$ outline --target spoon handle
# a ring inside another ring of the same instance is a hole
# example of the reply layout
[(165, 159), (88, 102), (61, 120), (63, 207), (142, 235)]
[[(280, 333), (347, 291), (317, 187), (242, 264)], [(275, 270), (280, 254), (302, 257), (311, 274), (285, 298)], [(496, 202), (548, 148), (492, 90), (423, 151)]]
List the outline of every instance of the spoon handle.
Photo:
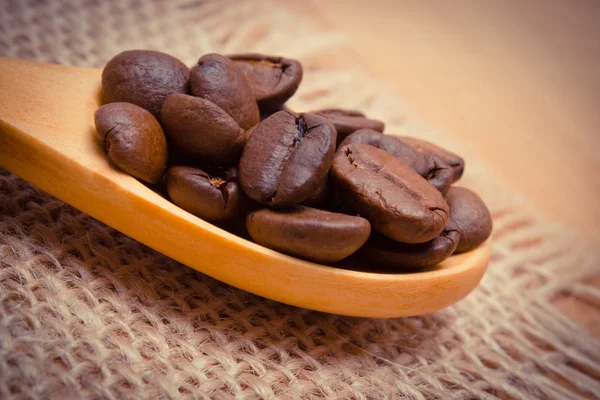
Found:
[[(96, 138), (93, 115), (99, 106), (100, 70), (51, 65), (4, 58), (0, 58), (0, 167), (8, 170), (80, 210), (135, 239), (189, 266), (235, 286), (267, 296), (282, 289), (272, 287), (267, 276), (272, 270), (260, 266), (271, 261), (274, 269), (283, 256), (278, 255), (275, 259), (258, 246), (236, 237), (182, 210), (132, 177), (121, 171), (109, 162), (102, 145)], [(242, 271), (229, 268), (237, 265), (247, 265)], [(286, 263), (293, 266), (298, 263), (289, 258)]]
[(10, 171), (64, 201), (123, 232), (150, 245), (154, 245), (158, 238), (147, 234), (149, 229), (158, 229), (156, 222), (163, 208), (175, 207), (163, 198), (133, 178), (115, 168), (107, 160), (103, 147), (96, 139), (93, 116), (100, 103), (99, 96), (101, 70), (44, 64), (0, 57), (0, 166)]
[(490, 257), (491, 240), (472, 252), (450, 257), (434, 270), (412, 274), (376, 274), (328, 267), (299, 260), (267, 249), (230, 234), (182, 210), (132, 177), (120, 171), (108, 162), (104, 150), (95, 138), (93, 114), (99, 105), (100, 70), (49, 65), (0, 57), (0, 166), (8, 170), (97, 219), (156, 250), (212, 277), (261, 296), (306, 308), (347, 315), (375, 317), (395, 317), (427, 313), (450, 305), (467, 295), (477, 284), (484, 273)]

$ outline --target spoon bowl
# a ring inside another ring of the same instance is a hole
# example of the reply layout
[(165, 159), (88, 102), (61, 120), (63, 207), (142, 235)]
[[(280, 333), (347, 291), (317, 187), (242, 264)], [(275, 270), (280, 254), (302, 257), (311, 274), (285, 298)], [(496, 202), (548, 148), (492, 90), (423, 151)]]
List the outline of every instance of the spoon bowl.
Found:
[(227, 232), (184, 211), (134, 178), (119, 170), (109, 163), (103, 148), (96, 142), (93, 114), (100, 104), (101, 70), (45, 64), (0, 57), (0, 166), (12, 172), (58, 198), (127, 235), (188, 266), (231, 285), (264, 297), (300, 307), (337, 314), (366, 317), (400, 317), (429, 313), (451, 305), (464, 297), (476, 287), (486, 270), (491, 255), (491, 239), (471, 252), (455, 255), (430, 270), (407, 274), (372, 273), (335, 268), (300, 260), (263, 247)]

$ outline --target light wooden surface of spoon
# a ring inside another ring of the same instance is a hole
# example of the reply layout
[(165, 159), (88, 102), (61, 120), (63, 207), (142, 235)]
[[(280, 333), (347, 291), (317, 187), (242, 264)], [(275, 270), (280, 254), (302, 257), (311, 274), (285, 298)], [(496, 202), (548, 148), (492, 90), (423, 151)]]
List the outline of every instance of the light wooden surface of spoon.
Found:
[(103, 148), (95, 139), (93, 114), (100, 104), (99, 92), (101, 70), (45, 64), (0, 57), (0, 166), (10, 171), (62, 200), (148, 246), (199, 271), (231, 285), (270, 299), (310, 309), (345, 315), (369, 317), (397, 317), (424, 314), (446, 307), (460, 300), (476, 287), (487, 267), (491, 252), (491, 239), (474, 251), (453, 256), (433, 269), (412, 274), (381, 274), (334, 268), (304, 261), (278, 253), (233, 235), (182, 210), (132, 177), (118, 170), (107, 160)]

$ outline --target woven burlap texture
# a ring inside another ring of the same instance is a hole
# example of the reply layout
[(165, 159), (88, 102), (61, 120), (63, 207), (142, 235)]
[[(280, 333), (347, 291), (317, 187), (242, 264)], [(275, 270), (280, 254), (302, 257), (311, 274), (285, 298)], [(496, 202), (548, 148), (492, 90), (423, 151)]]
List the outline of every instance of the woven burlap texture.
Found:
[(497, 183), (476, 155), (476, 145), (456, 147), (445, 134), (428, 129), (395, 94), (356, 66), (329, 68), (323, 55), (343, 44), (344, 37), (321, 30), (279, 2), (163, 1), (1, 1), (0, 5), (0, 55), (73, 65), (100, 67), (113, 55), (125, 49), (146, 48), (167, 51), (191, 65), (202, 53), (254, 51), (294, 56), (305, 62), (306, 76), (294, 103), (302, 109), (330, 106), (354, 107), (387, 121), (388, 131), (432, 139), (466, 154), (467, 170), (463, 184), (475, 188), (492, 208), (495, 225), (492, 264), (478, 289), (454, 307), (425, 316), (384, 320), (350, 318), (309, 311), (266, 300), (221, 283), (157, 253), (6, 172), (0, 173), (0, 398), (87, 399), (176, 399), (180, 398), (299, 399), (448, 399), (496, 398), (509, 399), (555, 399), (600, 398), (600, 343), (550, 305), (555, 296), (572, 295), (600, 307), (600, 293), (588, 281), (598, 274), (599, 254), (593, 244), (561, 226), (538, 218), (520, 197)]

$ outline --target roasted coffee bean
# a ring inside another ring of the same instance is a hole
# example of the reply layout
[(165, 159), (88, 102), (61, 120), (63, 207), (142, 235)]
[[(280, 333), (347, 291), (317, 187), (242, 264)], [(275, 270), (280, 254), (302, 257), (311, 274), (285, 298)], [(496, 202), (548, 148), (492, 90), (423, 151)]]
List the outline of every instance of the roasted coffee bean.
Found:
[(313, 111), (313, 113), (324, 117), (330, 121), (336, 129), (337, 133), (337, 142), (339, 143), (345, 139), (350, 134), (357, 130), (365, 128), (369, 128), (379, 132), (383, 132), (385, 126), (382, 121), (369, 119), (362, 113), (354, 110), (334, 109), (323, 109), (321, 110)]
[(323, 263), (334, 263), (352, 254), (363, 245), (369, 236), (371, 229), (368, 221), (364, 218), (335, 213), (302, 206), (296, 206), (290, 209), (280, 210), (264, 209), (250, 213), (247, 218), (247, 230), (257, 243), (280, 252), (316, 262)]
[(187, 66), (177, 59), (167, 54), (155, 51), (143, 50), (131, 50), (120, 53), (107, 63), (102, 73), (102, 100), (104, 104), (115, 102), (129, 102), (146, 109), (159, 119), (162, 105), (166, 97), (174, 93), (187, 93), (189, 89), (190, 70)]
[(376, 263), (376, 268), (381, 269), (387, 272), (407, 272), (432, 266), (438, 264), (448, 258), (455, 250), (459, 242), (461, 236), (456, 222), (449, 218), (443, 231), (435, 238), (425, 243), (411, 244), (397, 242), (386, 237), (380, 234), (373, 234), (365, 244), (359, 251), (362, 256)]
[(441, 233), (446, 223), (449, 213), (449, 208), (440, 192), (405, 164), (383, 150), (363, 144), (349, 144), (336, 151), (331, 172), (332, 178), (344, 202), (351, 210), (368, 219), (375, 230), (397, 241), (407, 243), (422, 243), (433, 239)]
[(310, 195), (307, 199), (302, 202), (302, 206), (303, 205), (311, 207), (320, 208), (326, 204), (327, 204), (331, 194), (331, 181), (329, 175), (327, 174), (324, 179), (320, 182), (318, 186)]
[(95, 125), (98, 136), (104, 141), (109, 158), (120, 168), (129, 174), (144, 181), (151, 183), (157, 183), (162, 177), (167, 166), (168, 156), (167, 141), (159, 123), (151, 113), (140, 107), (130, 103), (117, 102), (101, 106), (95, 113)]
[(411, 146), (403, 142), (396, 137), (384, 134), (371, 129), (366, 128), (357, 130), (348, 136), (340, 143), (339, 148), (351, 143), (366, 144), (384, 150), (407, 165), (416, 172), (427, 180), (443, 194), (445, 194), (452, 183), (453, 177), (453, 173), (452, 169), (436, 156), (421, 154)]
[(257, 202), (271, 206), (289, 206), (300, 203), (308, 198), (315, 190), (327, 174), (332, 162), (336, 139), (335, 128), (324, 118), (311, 114), (298, 114), (286, 111), (280, 111), (260, 123), (248, 138), (240, 160), (240, 184), (247, 195)]
[(217, 222), (230, 221), (242, 215), (248, 206), (248, 200), (239, 186), (237, 169), (233, 167), (216, 174), (211, 174), (199, 169), (182, 166), (175, 166), (168, 169), (166, 180), (168, 194), (173, 203), (187, 211), (209, 222)]
[(240, 54), (230, 55), (229, 58), (233, 60), (238, 70), (242, 72), (250, 84), (254, 96), (261, 111), (264, 109), (280, 107), (295, 93), (302, 79), (302, 65), (296, 60), (281, 57), (264, 55), (252, 53)]
[(451, 167), (453, 171), (453, 182), (457, 181), (462, 177), (465, 167), (465, 163), (463, 158), (439, 146), (424, 140), (406, 136), (403, 136), (398, 138), (414, 148), (422, 154), (436, 156), (440, 158), (443, 162)]
[(247, 130), (244, 135), (245, 139), (244, 143), (248, 143), (249, 140), (253, 133), (259, 125), (255, 125), (255, 126)]
[(245, 132), (233, 118), (218, 106), (210, 101), (202, 98), (181, 94), (175, 94), (168, 97), (163, 104), (162, 113), (162, 123), (169, 142), (176, 150), (185, 155), (197, 159), (201, 164), (210, 165), (227, 166), (236, 164), (240, 156), (245, 140)]
[(285, 105), (282, 105), (277, 107), (273, 108), (260, 109), (260, 121), (262, 121), (274, 114), (280, 111), (287, 111), (294, 112)]
[(460, 241), (455, 252), (463, 252), (471, 250), (482, 244), (491, 235), (493, 226), (491, 215), (487, 207), (478, 195), (468, 189), (460, 187), (451, 187), (446, 196), (446, 200), (450, 208), (450, 217), (455, 220), (458, 225), (461, 232)]
[(259, 122), (259, 111), (249, 83), (242, 73), (238, 71), (233, 62), (229, 58), (216, 54), (209, 54), (201, 57), (196, 65), (191, 69), (191, 90), (193, 95), (209, 100), (221, 108), (237, 122), (243, 130), (247, 130)]

